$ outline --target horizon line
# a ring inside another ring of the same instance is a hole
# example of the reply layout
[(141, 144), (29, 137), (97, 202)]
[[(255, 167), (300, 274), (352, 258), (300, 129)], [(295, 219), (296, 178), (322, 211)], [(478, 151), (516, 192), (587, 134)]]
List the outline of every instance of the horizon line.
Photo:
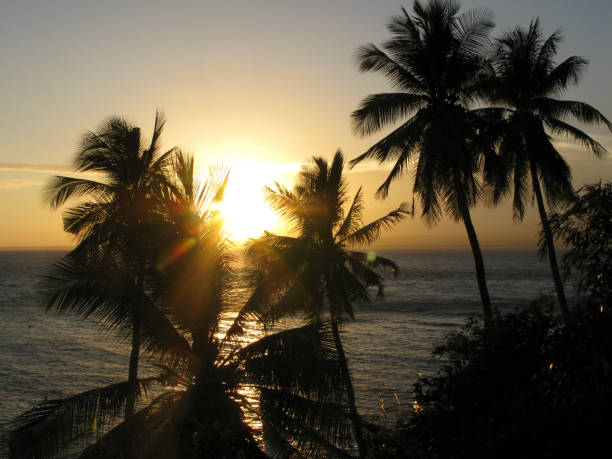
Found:
[[(431, 245), (427, 246), (397, 246), (383, 245), (381, 246), (377, 246), (359, 249), (357, 250), (364, 251), (389, 250), (471, 250), (470, 246), (462, 246), (458, 245), (450, 246), (435, 246)], [(31, 246), (27, 245), (20, 245), (16, 246), (0, 246), (0, 251), (37, 251), (70, 250), (74, 248), (74, 246), (68, 245)], [(483, 246), (482, 249), (504, 249), (508, 250), (513, 249), (538, 249), (538, 247), (533, 245), (500, 245), (498, 246)], [(240, 249), (242, 245), (233, 248), (235, 249)]]

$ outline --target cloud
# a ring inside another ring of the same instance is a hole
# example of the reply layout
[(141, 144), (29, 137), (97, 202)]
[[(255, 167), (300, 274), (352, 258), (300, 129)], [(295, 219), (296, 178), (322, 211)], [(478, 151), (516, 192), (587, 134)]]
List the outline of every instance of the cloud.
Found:
[[(553, 139), (553, 143), (559, 150), (563, 150), (573, 154), (576, 153), (583, 153), (587, 152), (587, 151), (583, 144), (573, 139), (563, 136), (559, 136)], [(598, 142), (608, 151), (612, 150), (612, 136), (604, 134), (594, 134), (586, 133), (593, 139)]]
[(52, 173), (63, 173), (72, 171), (72, 167), (67, 165), (51, 164), (43, 164), (21, 163), (0, 163), (0, 171), (20, 171), (29, 172)]
[(42, 181), (33, 180), (15, 179), (0, 181), (0, 190), (9, 189), (14, 189), (18, 188), (29, 187), (40, 186), (45, 183)]
[(348, 166), (345, 168), (346, 172), (351, 173), (369, 172), (376, 171), (389, 171), (393, 168), (394, 164), (393, 162), (388, 162), (381, 164), (377, 162), (370, 160), (366, 160), (361, 162), (351, 169)]

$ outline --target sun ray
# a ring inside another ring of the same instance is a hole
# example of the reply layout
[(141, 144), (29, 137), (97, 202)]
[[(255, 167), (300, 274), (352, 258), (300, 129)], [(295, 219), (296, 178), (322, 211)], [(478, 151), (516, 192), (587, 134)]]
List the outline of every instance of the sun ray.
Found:
[(265, 201), (265, 186), (272, 186), (277, 181), (286, 181), (288, 176), (292, 176), (295, 171), (299, 170), (300, 164), (269, 164), (247, 161), (240, 161), (236, 160), (229, 165), (230, 170), (228, 182), (223, 200), (216, 205), (226, 222), (226, 231), (230, 239), (235, 242), (240, 243), (252, 238), (259, 236), (265, 231), (278, 232), (281, 228), (281, 223), (274, 212)]

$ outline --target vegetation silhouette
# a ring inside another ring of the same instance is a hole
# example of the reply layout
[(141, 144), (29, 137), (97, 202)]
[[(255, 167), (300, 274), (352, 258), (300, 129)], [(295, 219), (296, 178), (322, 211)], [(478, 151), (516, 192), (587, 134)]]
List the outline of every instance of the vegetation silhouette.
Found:
[[(470, 318), (463, 329), (450, 334), (444, 342), (435, 348), (434, 355), (441, 363), (435, 375), (420, 376), (414, 386), (415, 402), (411, 410), (401, 417), (393, 430), (379, 429), (368, 457), (382, 458), (403, 457), (426, 458), (608, 457), (612, 449), (608, 428), (612, 420), (609, 408), (612, 403), (612, 374), (609, 369), (612, 356), (612, 336), (609, 332), (612, 322), (612, 290), (610, 279), (612, 224), (610, 200), (612, 183), (585, 186), (568, 210), (550, 215), (550, 227), (553, 234), (567, 245), (569, 250), (564, 257), (564, 269), (576, 273), (577, 301), (567, 314), (554, 314), (554, 299), (542, 297), (526, 307), (504, 314), (496, 312), (485, 328), (477, 318)], [(540, 247), (545, 250), (547, 246), (542, 230)]]
[[(392, 36), (380, 47), (368, 44), (357, 51), (361, 71), (382, 72), (398, 92), (369, 95), (352, 114), (354, 131), (364, 137), (403, 122), (350, 164), (370, 159), (395, 163), (376, 195), (385, 199), (392, 183), (413, 166), (414, 186), (426, 223), (433, 224), (445, 213), (464, 223), (474, 258), (485, 324), (475, 317), (434, 351), (442, 363), (436, 376), (418, 377), (412, 411), (398, 422), (397, 430), (366, 438), (341, 337), (342, 324), (354, 317), (354, 304), (371, 300), (369, 286), (383, 294), (382, 268), (399, 271), (393, 260), (353, 249), (373, 242), (412, 212), (404, 204), (364, 226), (362, 188), (350, 199), (340, 151), (330, 163), (319, 156), (299, 173), (294, 187), (267, 188), (267, 201), (293, 227), (287, 236), (267, 232), (247, 244), (251, 294), (242, 306), (232, 301), (239, 274), (219, 209), (228, 181), (228, 169), (213, 169), (204, 182), (196, 176), (193, 157), (177, 148), (159, 152), (164, 119), (157, 113), (151, 143), (144, 146), (139, 129), (118, 118), (111, 118), (99, 130), (85, 135), (74, 162), (76, 172), (101, 178), (55, 177), (46, 190), (50, 207), (62, 207), (72, 198), (80, 201), (64, 213), (64, 229), (76, 237), (77, 247), (53, 265), (41, 288), (46, 309), (96, 319), (116, 340), (132, 344), (127, 380), (61, 399), (42, 401), (15, 419), (7, 436), (11, 457), (64, 457), (82, 447), (81, 458), (310, 457), (350, 457), (356, 444), (360, 457), (498, 457), (599, 456), (612, 450), (607, 428), (610, 424), (612, 337), (611, 183), (588, 186), (574, 194), (569, 167), (551, 141), (552, 134), (569, 137), (600, 157), (604, 146), (566, 120), (612, 127), (601, 113), (586, 103), (556, 99), (572, 84), (577, 84), (587, 61), (574, 55), (557, 65), (554, 60), (561, 38), (558, 31), (544, 39), (538, 18), (526, 30), (518, 27), (495, 41), (491, 58), (484, 57), (493, 23), (487, 10), (470, 10), (461, 15), (459, 5), (451, 0), (431, 0), (425, 5), (415, 0), (412, 15), (405, 10), (387, 26)], [(512, 192), (515, 219), (523, 219), (530, 178), (541, 220), (540, 249), (549, 259), (562, 316), (553, 313), (552, 303), (543, 298), (525, 308), (503, 315), (491, 308), (482, 255), (470, 211), (489, 192), (494, 204)], [(570, 247), (563, 261), (566, 276), (573, 271), (577, 276), (577, 307), (568, 308), (553, 244), (555, 238)], [(138, 378), (139, 358), (147, 353), (160, 373)], [(305, 319), (305, 326), (269, 331), (291, 315)], [(544, 195), (550, 207), (566, 206), (563, 212), (546, 213)]]
[(485, 320), (493, 315), (486, 280), (483, 258), (470, 213), (484, 191), (479, 177), (484, 157), (493, 155), (493, 146), (479, 131), (485, 122), (479, 116), (479, 112), (469, 109), (479, 96), (480, 80), (485, 70), (482, 52), (493, 23), (488, 10), (471, 10), (459, 15), (459, 5), (452, 1), (432, 0), (424, 6), (418, 1), (414, 1), (412, 17), (405, 9), (388, 24), (391, 38), (382, 44), (382, 49), (372, 44), (360, 47), (357, 54), (360, 72), (374, 71), (382, 73), (399, 92), (374, 94), (366, 97), (352, 114), (354, 131), (363, 137), (382, 130), (402, 120), (402, 124), (350, 162), (353, 166), (366, 159), (374, 159), (381, 163), (394, 161), (390, 174), (376, 192), (379, 197), (386, 197), (392, 183), (404, 174), (410, 166), (414, 165), (414, 193), (420, 198), (423, 216), (429, 224), (441, 218), (442, 208), (455, 220), (464, 222), (474, 258), (478, 284)]
[(576, 84), (587, 64), (587, 60), (573, 55), (557, 65), (554, 60), (562, 37), (558, 31), (546, 38), (542, 35), (539, 19), (534, 19), (526, 29), (518, 27), (497, 39), (492, 64), (494, 75), (485, 91), (486, 98), (494, 106), (487, 109), (486, 114), (500, 120), (501, 136), (499, 150), (505, 170), (497, 174), (496, 195), (503, 194), (512, 188), (515, 219), (523, 219), (530, 182), (535, 195), (546, 245), (546, 250), (554, 280), (560, 309), (567, 315), (568, 309), (555, 251), (553, 237), (543, 197), (542, 187), (550, 207), (570, 202), (574, 199), (570, 168), (551, 141), (551, 135), (562, 135), (576, 141), (599, 157), (606, 151), (602, 145), (583, 131), (568, 123), (566, 119), (572, 117), (583, 124), (603, 124), (612, 130), (612, 124), (597, 110), (584, 102), (556, 99), (571, 84)]
[(438, 375), (419, 378), (415, 386), (415, 409), (400, 420), (395, 430), (379, 437), (382, 441), (371, 451), (371, 457), (460, 458), (571, 457), (608, 457), (612, 447), (606, 427), (612, 422), (609, 407), (612, 402), (611, 379), (608, 363), (612, 357), (609, 328), (612, 324), (612, 317), (609, 308), (572, 307), (568, 316), (553, 313), (553, 300), (539, 300), (529, 307), (505, 314), (496, 313), (492, 321), (484, 328), (478, 320), (472, 320), (461, 330), (452, 334), (434, 352), (441, 362)]
[[(576, 290), (582, 296), (581, 300), (602, 308), (612, 303), (612, 182), (607, 182), (585, 186), (577, 192), (577, 199), (564, 212), (556, 212), (549, 215), (550, 230), (554, 237), (562, 242), (568, 249), (563, 258), (563, 269), (565, 277), (569, 278), (572, 273), (576, 276)], [(539, 245), (542, 255), (546, 255), (547, 246), (545, 233), (541, 230)]]
[[(62, 312), (72, 311), (87, 315), (96, 314), (109, 327), (125, 333), (131, 328), (131, 350), (128, 378), (133, 394), (128, 397), (125, 414), (126, 419), (133, 413), (141, 342), (143, 338), (143, 315), (156, 314), (148, 310), (154, 301), (150, 295), (149, 277), (153, 272), (156, 240), (141, 236), (150, 232), (159, 223), (155, 209), (159, 205), (156, 198), (162, 188), (170, 186), (170, 168), (175, 148), (163, 153), (159, 153), (159, 141), (165, 121), (157, 112), (151, 142), (147, 148), (143, 147), (140, 129), (119, 118), (110, 118), (98, 131), (86, 133), (74, 160), (75, 172), (101, 174), (100, 180), (92, 178), (57, 176), (47, 186), (48, 200), (52, 208), (58, 208), (72, 198), (80, 198), (82, 202), (64, 212), (64, 229), (77, 237), (78, 246), (66, 259), (58, 264), (46, 281), (46, 308)], [(106, 279), (95, 277), (101, 284), (95, 285), (92, 276), (105, 275)], [(100, 297), (112, 291), (115, 297)], [(121, 282), (126, 282), (127, 290), (122, 290)]]
[[(164, 222), (153, 232), (140, 237), (162, 238), (166, 248), (158, 252), (155, 300), (140, 301), (142, 290), (115, 260), (113, 251), (105, 246), (87, 245), (86, 266), (76, 265), (76, 259), (84, 253), (83, 245), (66, 260), (54, 268), (70, 285), (60, 295), (59, 304), (82, 314), (96, 316), (112, 329), (130, 332), (123, 324), (122, 315), (133, 314), (132, 304), (137, 303), (149, 312), (154, 311), (160, 334), (147, 340), (161, 370), (159, 375), (138, 379), (136, 392), (130, 380), (61, 399), (44, 401), (19, 416), (14, 422), (8, 438), (12, 457), (60, 457), (91, 440), (93, 435), (102, 431), (102, 437), (83, 451), (81, 457), (264, 457), (257, 435), (244, 416), (251, 413), (262, 421), (267, 453), (274, 457), (289, 452), (301, 455), (346, 456), (345, 448), (350, 445), (350, 413), (344, 401), (346, 397), (342, 366), (337, 354), (331, 323), (323, 321), (269, 335), (250, 343), (247, 337), (254, 324), (244, 324), (245, 312), (239, 312), (228, 334), (222, 335), (220, 321), (231, 317), (238, 307), (230, 301), (233, 267), (223, 221), (215, 206), (222, 198), (228, 175), (220, 172), (201, 185), (193, 173), (193, 160), (176, 150), (171, 161), (170, 183), (160, 191), (158, 211)], [(133, 397), (142, 403), (132, 415), (118, 423), (121, 414)], [(258, 407), (247, 397), (245, 390), (262, 399)]]
[(382, 230), (391, 228), (409, 213), (404, 204), (371, 223), (362, 226), (363, 194), (360, 187), (350, 203), (343, 172), (344, 162), (341, 152), (337, 152), (330, 164), (322, 158), (313, 158), (313, 164), (299, 173), (296, 184), (292, 191), (277, 184), (276, 189), (268, 189), (268, 200), (274, 209), (292, 225), (292, 236), (282, 236), (270, 233), (250, 242), (246, 252), (256, 268), (255, 290), (251, 311), (270, 324), (289, 314), (305, 313), (309, 322), (314, 325), (321, 323), (324, 317), (329, 317), (337, 353), (341, 365), (343, 384), (345, 388), (353, 426), (353, 432), (361, 457), (365, 457), (366, 447), (346, 357), (341, 340), (339, 327), (346, 318), (354, 319), (353, 303), (369, 301), (368, 286), (377, 286), (379, 295), (383, 293), (382, 276), (374, 270), (380, 267), (388, 267), (397, 273), (398, 268), (392, 261), (374, 254), (354, 251), (353, 247), (371, 243), (378, 238)]

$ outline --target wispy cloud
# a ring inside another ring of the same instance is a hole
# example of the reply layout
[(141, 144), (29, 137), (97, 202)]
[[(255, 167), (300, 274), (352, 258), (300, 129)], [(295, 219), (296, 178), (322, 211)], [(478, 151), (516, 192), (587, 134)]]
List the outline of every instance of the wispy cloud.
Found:
[[(582, 144), (566, 137), (557, 137), (553, 138), (553, 142), (559, 150), (565, 150), (573, 153), (576, 152), (585, 152), (586, 150)], [(612, 149), (612, 136), (604, 134), (594, 134), (586, 133), (593, 139), (601, 144), (606, 150), (611, 151)]]
[(44, 164), (22, 163), (0, 163), (0, 171), (20, 171), (29, 172), (52, 173), (64, 173), (72, 171), (72, 167), (67, 165), (55, 164)]
[(374, 160), (369, 160), (369, 159), (361, 162), (354, 166), (352, 169), (347, 165), (345, 169), (347, 172), (354, 173), (368, 172), (383, 171), (390, 171), (393, 167), (395, 163), (392, 161), (388, 161), (382, 164)]
[(0, 190), (7, 189), (14, 189), (18, 188), (29, 187), (40, 186), (45, 183), (42, 181), (33, 180), (15, 179), (0, 181)]

